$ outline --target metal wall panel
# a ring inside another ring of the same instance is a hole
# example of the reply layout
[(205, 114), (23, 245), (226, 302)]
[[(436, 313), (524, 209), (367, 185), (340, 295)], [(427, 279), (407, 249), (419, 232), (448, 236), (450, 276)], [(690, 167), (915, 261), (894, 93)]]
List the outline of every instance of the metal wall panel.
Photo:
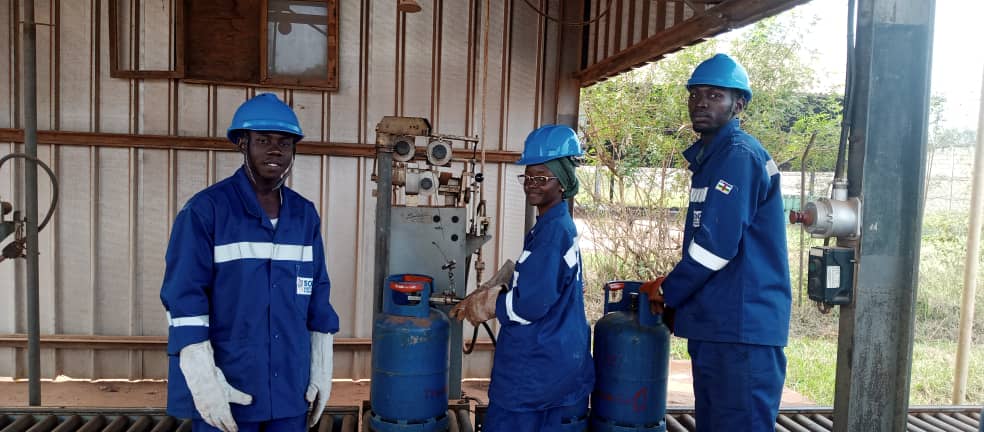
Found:
[(176, 0), (158, 0), (156, 1), (142, 1), (138, 19), (143, 30), (140, 36), (140, 50), (142, 54), (138, 60), (140, 64), (140, 68), (144, 70), (167, 70), (173, 67), (173, 43), (175, 28), (171, 19)]
[(211, 117), (210, 113), (211, 109), (211, 86), (183, 83), (178, 86), (177, 97), (177, 135), (184, 136), (209, 136)]
[[(526, 133), (539, 123), (552, 122), (542, 104), (556, 102), (556, 52), (547, 54), (557, 43), (559, 26), (547, 24), (521, 1), (491, 1), (487, 60), (482, 29), (486, 1), (423, 0), (423, 12), (403, 16), (390, 3), (340, 1), (340, 76), (338, 92), (245, 87), (147, 78), (121, 79), (109, 77), (108, 1), (36, 1), (38, 26), (39, 128), (65, 131), (223, 137), (237, 105), (259, 92), (273, 92), (293, 106), (310, 141), (373, 144), (375, 124), (384, 116), (398, 114), (431, 117), (436, 132), (459, 135), (482, 135), (485, 148), (519, 151)], [(187, 200), (203, 188), (232, 174), (243, 160), (229, 145), (229, 151), (134, 148), (93, 141), (90, 146), (42, 145), (39, 152), (59, 175), (61, 200), (51, 227), (41, 233), (41, 269), (42, 333), (117, 336), (164, 336), (167, 328), (158, 296), (171, 222)], [(288, 184), (315, 204), (321, 215), (334, 305), (342, 319), (339, 337), (369, 338), (371, 334), (375, 202), (372, 158), (300, 155)], [(43, 349), (43, 377), (61, 374), (79, 378), (161, 378), (167, 375), (164, 351)], [(496, 232), (483, 250), (487, 278), (505, 258), (516, 258), (522, 247), (525, 205), (515, 177), (522, 167), (489, 163), (486, 167), (486, 199)], [(140, 67), (159, 70), (171, 64), (171, 1), (146, 3), (139, 17)], [(0, 8), (0, 70), (10, 71), (0, 85), (0, 127), (13, 127), (20, 77), (13, 43), (19, 30), (12, 5)], [(12, 300), (0, 302), (0, 333), (24, 333), (23, 262), (0, 262), (0, 298)], [(335, 377), (362, 379), (370, 377), (369, 351), (338, 350)], [(0, 171), (0, 195), (22, 208), (23, 168)], [(24, 350), (0, 347), (0, 376), (25, 376)], [(465, 377), (488, 377), (491, 353), (479, 351), (465, 359)], [(559, 0), (533, 2), (552, 13), (559, 13)], [(46, 180), (40, 177), (42, 207), (50, 195)], [(20, 144), (0, 143), (2, 153), (20, 150)]]
[[(362, 181), (367, 160), (359, 158), (325, 158), (323, 162), (324, 174), (328, 180), (324, 183), (323, 194), (319, 197), (322, 204), (319, 209), (323, 227), (327, 265), (332, 285), (332, 303), (342, 324), (338, 337), (371, 337), (371, 331), (362, 317), (372, 317), (371, 306), (368, 310), (364, 307), (372, 303), (372, 295), (365, 296), (366, 288), (358, 291), (359, 279), (371, 279), (371, 273), (361, 278), (354, 269), (358, 268), (360, 253), (359, 240), (367, 222), (361, 217), (366, 194), (365, 185)], [(354, 355), (348, 352), (338, 352), (335, 356), (336, 367), (351, 372), (356, 371)], [(359, 378), (367, 377), (366, 373), (358, 373)], [(364, 355), (360, 355), (360, 361), (364, 361)]]
[(290, 93), (290, 103), (298, 117), (302, 127), (306, 139), (312, 141), (323, 141), (323, 133), (325, 129), (326, 117), (324, 98), (324, 92), (304, 91), (298, 90)]
[[(481, 30), (476, 41), (478, 47), (476, 89), (476, 104), (474, 108), (476, 121), (475, 129), (480, 139), (480, 144), (487, 149), (503, 149), (503, 141), (499, 133), (505, 120), (502, 114), (504, 98), (507, 93), (503, 87), (503, 78), (507, 65), (505, 56), (509, 53), (504, 48), (508, 40), (508, 33), (504, 28), (507, 23), (506, 17), (514, 2), (510, 1), (492, 2), (488, 12), (481, 10), (478, 22)], [(482, 26), (487, 12), (490, 24), (487, 36), (487, 48), (485, 30)], [(532, 106), (527, 111), (532, 115)]]
[(474, 78), (474, 65), (469, 56), (474, 54), (474, 46), (469, 44), (475, 35), (470, 26), (475, 6), (472, 2), (450, 1), (442, 1), (440, 23), (439, 46), (438, 64), (435, 69), (437, 76), (434, 80), (438, 96), (434, 102), (435, 110), (431, 120), (434, 128), (446, 134), (469, 135), (473, 133), (472, 110), (474, 103), (474, 89), (470, 87)]
[(93, 81), (93, 38), (99, 35), (93, 31), (93, 11), (90, 2), (86, 1), (60, 2), (57, 33), (58, 49), (58, 73), (55, 84), (60, 100), (56, 108), (59, 115), (59, 130), (91, 131), (93, 127), (91, 117), (93, 96), (91, 92)]
[[(159, 291), (164, 272), (164, 257), (172, 219), (170, 211), (172, 200), (170, 194), (171, 186), (170, 165), (173, 157), (168, 150), (140, 149), (135, 151), (134, 171), (132, 175), (134, 191), (131, 196), (134, 201), (133, 211), (135, 226), (130, 227), (132, 258), (134, 265), (132, 296), (132, 317), (127, 335), (166, 336), (167, 326), (160, 302)], [(166, 358), (157, 352), (142, 353), (134, 352), (129, 378), (156, 377), (166, 376), (167, 366)]]
[[(399, 27), (403, 30), (398, 36), (398, 53), (397, 64), (402, 76), (398, 77), (398, 115), (429, 118), (434, 115), (436, 102), (432, 97), (439, 78), (439, 71), (434, 69), (434, 59), (437, 54), (434, 49), (434, 35), (435, 13), (440, 14), (441, 7), (445, 2), (441, 0), (434, 0), (430, 2), (422, 2), (422, 11), (412, 14), (401, 14)], [(381, 7), (380, 9), (395, 12), (392, 8)]]
[(365, 101), (362, 99), (366, 60), (362, 56), (363, 51), (362, 46), (368, 35), (362, 28), (364, 10), (369, 6), (355, 1), (340, 1), (339, 6), (339, 68), (338, 91), (327, 95), (329, 105), (326, 110), (328, 117), (326, 121), (327, 131), (324, 141), (339, 142), (364, 142), (365, 137), (361, 134), (362, 111)]
[[(504, 119), (500, 132), (504, 140), (503, 148), (515, 151), (522, 151), (526, 136), (540, 124), (539, 108), (541, 101), (541, 94), (537, 91), (541, 84), (542, 63), (538, 54), (542, 52), (545, 41), (538, 37), (543, 28), (542, 20), (534, 13), (528, 13), (529, 9), (524, 6), (522, 2), (516, 2), (516, 8), (511, 12), (510, 29), (506, 43), (509, 48), (503, 56), (505, 61), (503, 83), (505, 90), (503, 97), (505, 105), (501, 108)], [(525, 61), (521, 59), (534, 59), (534, 61)]]
[(157, 80), (141, 79), (136, 81), (137, 92), (135, 93), (137, 110), (137, 133), (152, 135), (169, 135), (171, 130), (171, 111), (170, 82), (163, 80)]
[[(19, 41), (16, 32), (17, 27), (10, 24), (15, 21), (14, 1), (7, 1), (0, 4), (0, 22), (5, 26), (0, 33), (0, 69), (3, 73), (0, 79), (0, 100), (8, 101), (12, 103), (0, 103), (0, 127), (15, 127), (15, 119), (16, 95), (18, 84), (15, 79), (18, 75), (15, 71), (17, 63), (15, 55)], [(4, 147), (5, 152), (8, 149)]]
[[(97, 148), (93, 174), (95, 186), (93, 205), (95, 213), (93, 222), (94, 238), (93, 284), (92, 327), (94, 334), (106, 334), (125, 335), (130, 334), (130, 326), (135, 318), (133, 314), (132, 275), (134, 271), (130, 243), (132, 222), (131, 205), (136, 205), (131, 197), (131, 185), (136, 185), (130, 169), (130, 154), (136, 149)], [(129, 356), (123, 351), (95, 351), (93, 370), (94, 376), (107, 376), (129, 370)]]
[(114, 79), (110, 77), (111, 68), (109, 46), (109, 14), (108, 1), (100, 1), (99, 24), (99, 36), (92, 48), (94, 55), (99, 59), (95, 67), (97, 79), (92, 90), (95, 99), (92, 105), (92, 109), (96, 122), (91, 129), (97, 131), (115, 133), (133, 133), (131, 126), (133, 124), (131, 96), (135, 88), (133, 80)]
[[(342, 290), (334, 291), (333, 298), (340, 298), (352, 297), (354, 322), (345, 323), (341, 325), (349, 324), (353, 329), (352, 337), (371, 337), (372, 331), (374, 275), (375, 237), (374, 233), (375, 219), (375, 198), (371, 195), (375, 185), (371, 181), (374, 161), (370, 159), (360, 158), (360, 168), (357, 172), (356, 182), (361, 185), (357, 211), (356, 220), (360, 221), (357, 233), (355, 254), (357, 258), (355, 266), (353, 290), (347, 292)], [(352, 368), (350, 372), (353, 379), (366, 379), (371, 377), (371, 356), (369, 352), (354, 352), (352, 356)], [(338, 189), (330, 186), (330, 190)]]
[[(56, 305), (60, 332), (68, 334), (96, 334), (92, 318), (96, 311), (94, 270), (95, 248), (95, 232), (98, 228), (94, 220), (96, 203), (94, 199), (95, 189), (94, 160), (96, 147), (61, 147), (57, 150), (60, 197), (57, 212), (53, 221), (57, 247), (45, 252), (53, 253), (56, 258), (55, 280), (63, 302)], [(87, 377), (93, 374), (92, 352), (66, 351), (59, 352), (55, 368), (61, 373), (71, 376)], [(26, 328), (21, 315), (18, 327), (22, 329)], [(41, 282), (49, 279), (50, 275), (40, 275)]]
[[(23, 297), (17, 287), (23, 286), (17, 277), (14, 265), (5, 262), (0, 264), (0, 297), (6, 301), (0, 301), (0, 332), (10, 333), (18, 331), (18, 310), (24, 302)], [(0, 174), (0, 198), (9, 202), (14, 201), (15, 180), (22, 176), (15, 168), (14, 163), (6, 163)], [(9, 375), (12, 371), (16, 359), (14, 351), (0, 349), (0, 364), (4, 367), (3, 371)], [(11, 143), (0, 143), (0, 152), (8, 154), (18, 150), (17, 146)]]
[(59, 78), (57, 68), (57, 38), (53, 35), (57, 31), (56, 22), (56, 15), (50, 1), (39, 0), (35, 2), (36, 8), (35, 17), (36, 25), (36, 57), (37, 79), (37, 102), (38, 112), (37, 125), (38, 129), (54, 129), (58, 127), (58, 117), (56, 113), (56, 100), (57, 96), (55, 83)]

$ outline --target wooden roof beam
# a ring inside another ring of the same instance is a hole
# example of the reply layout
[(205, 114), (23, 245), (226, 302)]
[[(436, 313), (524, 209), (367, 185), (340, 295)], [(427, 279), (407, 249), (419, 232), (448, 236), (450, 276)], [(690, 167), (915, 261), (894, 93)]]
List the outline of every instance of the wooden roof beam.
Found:
[(651, 36), (614, 55), (608, 57), (580, 71), (576, 75), (583, 87), (587, 86), (658, 59), (665, 55), (708, 38), (776, 14), (809, 1), (810, 0), (726, 0), (700, 14)]

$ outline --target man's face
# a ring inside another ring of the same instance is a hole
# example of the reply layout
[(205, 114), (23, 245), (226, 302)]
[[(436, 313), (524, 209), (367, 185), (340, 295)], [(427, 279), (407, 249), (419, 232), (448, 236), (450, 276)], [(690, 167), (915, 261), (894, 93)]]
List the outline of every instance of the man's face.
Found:
[(278, 132), (248, 131), (247, 135), (240, 139), (239, 149), (246, 154), (256, 182), (269, 182), (278, 183), (289, 168), (294, 154), (294, 143), (297, 138), (292, 135)]
[[(525, 169), (525, 175), (537, 178), (527, 180), (524, 184), (524, 190), (528, 204), (537, 207), (542, 210), (548, 209), (562, 200), (563, 191), (559, 181), (546, 165), (542, 164), (528, 165)], [(543, 177), (547, 177), (546, 181), (541, 181)]]
[(694, 131), (702, 134), (715, 132), (730, 121), (733, 117), (743, 110), (745, 103), (744, 98), (736, 98), (734, 92), (730, 89), (704, 85), (699, 85), (689, 88), (688, 108)]

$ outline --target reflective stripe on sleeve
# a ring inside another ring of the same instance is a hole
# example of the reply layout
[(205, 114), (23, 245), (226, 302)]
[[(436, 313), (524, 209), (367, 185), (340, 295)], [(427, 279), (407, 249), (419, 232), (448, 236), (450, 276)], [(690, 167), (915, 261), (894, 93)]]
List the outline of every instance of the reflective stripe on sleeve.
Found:
[(712, 271), (718, 271), (727, 265), (729, 261), (719, 257), (701, 246), (694, 241), (692, 241), (688, 249), (688, 252), (693, 259), (703, 266)]
[(524, 250), (521, 254), (517, 260), (517, 263), (522, 263), (531, 255), (531, 251), (528, 250)]
[(507, 311), (508, 316), (510, 320), (517, 323), (521, 325), (528, 325), (532, 323), (524, 319), (517, 315), (514, 310), (513, 305), (513, 296), (514, 290), (510, 290), (506, 295), (505, 303)]
[(577, 241), (579, 240), (576, 236), (573, 240), (573, 244), (566, 252), (563, 258), (568, 267), (572, 268), (578, 264), (577, 255), (579, 250)]
[(774, 175), (779, 174), (780, 172), (778, 167), (774, 160), (770, 159), (766, 164), (766, 168), (768, 176), (771, 177)]
[(169, 326), (174, 327), (192, 326), (209, 327), (209, 315), (190, 316), (186, 317), (172, 318), (170, 312), (166, 312), (166, 316)]
[(696, 203), (700, 203), (705, 202), (707, 196), (708, 188), (707, 186), (702, 188), (692, 188), (690, 195), (690, 202)]

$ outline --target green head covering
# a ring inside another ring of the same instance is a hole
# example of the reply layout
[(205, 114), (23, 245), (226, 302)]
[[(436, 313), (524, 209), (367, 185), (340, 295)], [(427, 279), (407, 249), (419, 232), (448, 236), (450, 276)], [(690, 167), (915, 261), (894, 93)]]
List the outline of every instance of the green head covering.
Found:
[(575, 173), (575, 164), (570, 158), (566, 157), (549, 160), (543, 163), (557, 178), (564, 191), (563, 198), (568, 199), (576, 195), (579, 188), (579, 183)]

